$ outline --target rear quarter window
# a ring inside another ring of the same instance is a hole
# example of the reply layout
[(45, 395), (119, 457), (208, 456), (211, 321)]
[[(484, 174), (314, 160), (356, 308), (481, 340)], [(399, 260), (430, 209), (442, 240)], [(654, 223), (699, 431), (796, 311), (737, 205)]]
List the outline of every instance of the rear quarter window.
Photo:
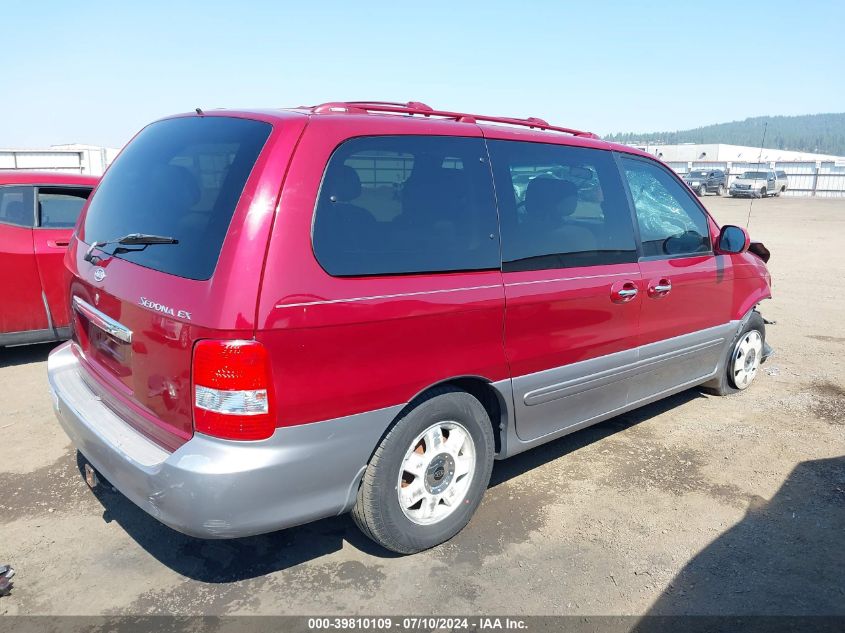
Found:
[(359, 137), (346, 141), (332, 155), (325, 170), (316, 207), (313, 232), (314, 252), (319, 262), (328, 273), (335, 276), (364, 276), (492, 269), (500, 267), (497, 218), (492, 181), (483, 140), (474, 138), (425, 136)]
[(209, 279), (213, 273), (236, 206), (255, 163), (272, 129), (270, 125), (259, 121), (226, 117), (190, 117), (165, 120), (149, 125), (128, 145), (105, 175), (89, 206), (84, 223), (82, 238), (87, 243), (110, 241), (131, 233), (145, 233), (176, 238), (179, 244), (120, 247), (115, 253), (116, 245), (105, 246), (104, 251), (142, 266), (181, 277), (199, 280)]

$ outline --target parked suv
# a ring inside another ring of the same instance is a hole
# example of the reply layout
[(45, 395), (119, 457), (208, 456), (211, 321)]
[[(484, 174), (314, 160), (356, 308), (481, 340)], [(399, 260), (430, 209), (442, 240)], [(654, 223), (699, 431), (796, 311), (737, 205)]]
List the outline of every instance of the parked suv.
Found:
[(703, 197), (708, 192), (715, 193), (721, 197), (725, 192), (727, 187), (727, 177), (725, 171), (718, 169), (710, 170), (693, 170), (684, 176), (684, 180), (699, 197)]
[(785, 172), (782, 180), (774, 170), (768, 169), (760, 170), (746, 171), (736, 178), (730, 187), (730, 197), (747, 197), (764, 198), (770, 196), (779, 196), (786, 188), (788, 183), (785, 178)]
[(0, 347), (5, 346), (56, 341), (69, 338), (70, 332), (64, 257), (75, 223), (84, 204), (98, 180), (94, 177), (52, 172), (0, 171), (0, 295), (4, 299), (0, 305)]
[(488, 485), (494, 459), (504, 458), (698, 384), (725, 395), (749, 387), (768, 352), (764, 322), (754, 306), (771, 295), (766, 251), (737, 226), (719, 226), (674, 172), (645, 153), (537, 119), (510, 119), (434, 110), (421, 104), (333, 103), (291, 110), (197, 112), (165, 119), (145, 127), (116, 158), (84, 212), (68, 254), (74, 338), (49, 356), (49, 380), (59, 421), (93, 469), (149, 514), (185, 534), (223, 539), (266, 532), (350, 511), (365, 534), (395, 552), (415, 552), (448, 540), (468, 523)]

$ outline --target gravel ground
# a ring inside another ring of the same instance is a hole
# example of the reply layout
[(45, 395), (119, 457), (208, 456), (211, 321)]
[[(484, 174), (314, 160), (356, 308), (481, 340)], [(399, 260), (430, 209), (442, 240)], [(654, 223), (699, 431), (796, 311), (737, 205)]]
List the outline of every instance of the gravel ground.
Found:
[[(775, 298), (763, 305), (764, 316), (777, 321), (767, 336), (777, 352), (750, 391), (721, 399), (691, 390), (495, 465), (492, 484), (476, 517), (452, 542), (416, 556), (396, 558), (361, 537), (347, 516), (267, 535), (227, 542), (195, 540), (166, 529), (114, 491), (90, 491), (80, 477), (76, 453), (53, 418), (44, 370), (48, 345), (0, 350), (0, 438), (0, 563), (11, 562), (18, 571), (12, 595), (0, 599), (0, 614), (401, 614), (717, 614), (845, 614), (845, 361), (845, 246), (845, 200), (783, 199), (755, 200), (750, 233), (771, 248)], [(745, 223), (749, 202), (708, 196), (705, 201), (721, 222)]]

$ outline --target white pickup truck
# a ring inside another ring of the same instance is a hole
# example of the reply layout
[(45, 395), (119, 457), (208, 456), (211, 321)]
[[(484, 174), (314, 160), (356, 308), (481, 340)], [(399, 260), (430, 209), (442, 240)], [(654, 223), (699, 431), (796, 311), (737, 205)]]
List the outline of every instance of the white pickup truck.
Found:
[(730, 184), (729, 193), (731, 197), (757, 197), (778, 196), (787, 190), (788, 182), (785, 172), (768, 169), (745, 171)]

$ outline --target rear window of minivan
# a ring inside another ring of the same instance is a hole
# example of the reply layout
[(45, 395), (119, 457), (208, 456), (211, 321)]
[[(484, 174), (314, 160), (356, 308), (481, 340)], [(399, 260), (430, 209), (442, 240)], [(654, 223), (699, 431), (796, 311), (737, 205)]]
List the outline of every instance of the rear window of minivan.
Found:
[(270, 124), (254, 120), (215, 116), (168, 119), (152, 124), (140, 132), (108, 170), (90, 204), (80, 238), (87, 243), (113, 241), (131, 233), (143, 233), (175, 238), (179, 243), (128, 246), (110, 245), (103, 247), (103, 251), (145, 267), (181, 277), (198, 280), (208, 280), (213, 273), (236, 206), (255, 163), (272, 129)]

